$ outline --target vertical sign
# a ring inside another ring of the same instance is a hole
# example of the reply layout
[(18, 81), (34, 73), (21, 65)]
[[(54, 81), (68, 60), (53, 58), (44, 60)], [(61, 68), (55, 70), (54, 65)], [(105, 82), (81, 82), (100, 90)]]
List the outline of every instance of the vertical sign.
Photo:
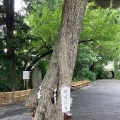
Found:
[[(30, 71), (23, 71), (23, 75), (24, 83), (24, 89), (28, 89), (28, 80), (30, 76)], [(26, 81), (25, 82), (25, 80), (26, 80)], [(27, 83), (26, 84), (26, 82), (27, 82)]]
[(61, 88), (61, 96), (62, 108), (62, 112), (69, 112), (70, 110), (70, 87), (63, 85)]

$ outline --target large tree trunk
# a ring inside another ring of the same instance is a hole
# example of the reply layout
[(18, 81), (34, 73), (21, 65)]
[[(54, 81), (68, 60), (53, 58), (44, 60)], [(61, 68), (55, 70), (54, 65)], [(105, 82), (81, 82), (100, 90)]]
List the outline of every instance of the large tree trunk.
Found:
[[(47, 72), (42, 83), (41, 96), (39, 100), (35, 115), (34, 120), (62, 120), (64, 119), (61, 107), (61, 100), (60, 89), (62, 85), (65, 85), (70, 86), (72, 78), (75, 62), (76, 55), (77, 51), (78, 41), (80, 36), (80, 32), (82, 24), (82, 22), (86, 6), (87, 2), (87, 0), (65, 0), (62, 13), (62, 19), (58, 35), (58, 40), (52, 54), (51, 61)], [(56, 104), (52, 104), (54, 103), (50, 100), (53, 96), (53, 91), (56, 87), (58, 91), (57, 94), (57, 100)]]
[(14, 45), (13, 33), (14, 27), (14, 0), (4, 0), (5, 12), (6, 16), (6, 20), (7, 34), (6, 44), (7, 46), (7, 54), (9, 61), (10, 59), (11, 66), (11, 70), (10, 68), (11, 74), (12, 75), (8, 76), (8, 80), (11, 80), (13, 83), (13, 88), (15, 88), (16, 76), (15, 64), (15, 60)]

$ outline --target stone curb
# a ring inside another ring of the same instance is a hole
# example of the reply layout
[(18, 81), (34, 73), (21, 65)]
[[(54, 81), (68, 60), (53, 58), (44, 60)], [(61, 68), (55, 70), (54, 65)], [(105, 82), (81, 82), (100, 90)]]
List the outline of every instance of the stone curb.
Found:
[(88, 80), (83, 80), (85, 81), (72, 82), (71, 85), (71, 90), (75, 90), (89, 85), (92, 83)]

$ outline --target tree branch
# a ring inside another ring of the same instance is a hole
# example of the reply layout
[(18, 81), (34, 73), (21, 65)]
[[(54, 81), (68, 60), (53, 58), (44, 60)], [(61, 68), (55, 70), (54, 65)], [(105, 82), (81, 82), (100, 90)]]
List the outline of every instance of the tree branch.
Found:
[(85, 40), (79, 41), (78, 45), (79, 44), (84, 43), (92, 41), (95, 41), (95, 39), (87, 39), (89, 40)]
[[(28, 71), (26, 70), (31, 70), (32, 67), (42, 58), (52, 53), (53, 51), (54, 50), (50, 50), (46, 52), (41, 55), (39, 53), (36, 57), (25, 70)], [(79, 44), (92, 41), (95, 41), (95, 39), (88, 39), (90, 40), (85, 40), (79, 41)]]
[(28, 69), (28, 71), (31, 70), (32, 67), (42, 58), (52, 53), (53, 51), (54, 50), (49, 50), (51, 51), (48, 51), (42, 54), (43, 55), (38, 54), (36, 57), (25, 70), (27, 71)]

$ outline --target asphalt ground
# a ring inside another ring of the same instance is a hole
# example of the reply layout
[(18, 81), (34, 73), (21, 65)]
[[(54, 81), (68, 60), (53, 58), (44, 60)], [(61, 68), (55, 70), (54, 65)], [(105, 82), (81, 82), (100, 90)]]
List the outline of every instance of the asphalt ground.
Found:
[(7, 105), (0, 107), (0, 120), (32, 120), (32, 118), (29, 114), (25, 106), (25, 103), (19, 103), (15, 104)]
[[(72, 115), (73, 113), (72, 120), (120, 120), (120, 80), (99, 80), (94, 82), (91, 85), (81, 88), (71, 92), (71, 96), (73, 97), (73, 103), (71, 109)], [(3, 106), (0, 107), (0, 120), (32, 120), (31, 116), (30, 116), (25, 107), (25, 103), (20, 103), (16, 104)]]
[(73, 116), (73, 120), (120, 120), (120, 80), (99, 80), (88, 86), (74, 91), (72, 93), (73, 101), (72, 112)]

